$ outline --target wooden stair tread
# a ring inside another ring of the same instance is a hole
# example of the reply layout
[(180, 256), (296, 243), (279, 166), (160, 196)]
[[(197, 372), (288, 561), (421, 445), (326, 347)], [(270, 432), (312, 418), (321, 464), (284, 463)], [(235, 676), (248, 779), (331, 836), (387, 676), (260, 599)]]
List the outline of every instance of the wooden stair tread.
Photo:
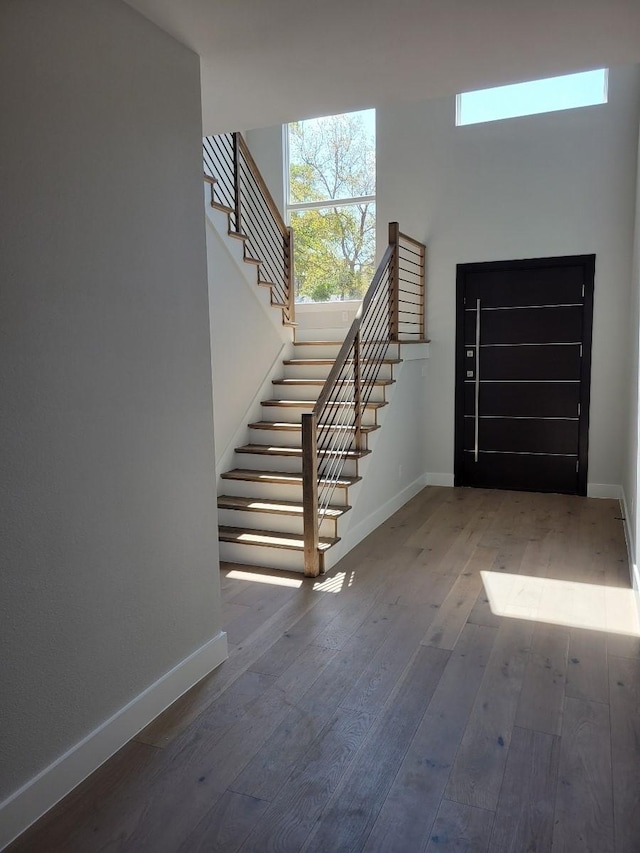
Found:
[[(248, 424), (249, 428), (254, 429), (281, 431), (301, 431), (301, 424), (296, 422), (282, 422), (260, 421)], [(346, 430), (355, 431), (355, 426), (349, 425), (332, 425), (318, 424), (317, 430), (325, 429), (336, 430)], [(360, 430), (364, 433), (368, 433), (379, 429), (379, 425), (363, 425)]]
[[(220, 495), (217, 500), (219, 509), (226, 509), (289, 515), (302, 517), (304, 506), (302, 502), (239, 497), (241, 496)], [(336, 519), (352, 508), (349, 506), (328, 506), (325, 512), (325, 517), (329, 519)]]
[[(302, 340), (297, 340), (293, 342), (295, 346), (316, 346), (314, 345), (322, 346), (333, 345), (342, 346), (344, 339), (322, 340), (310, 340), (306, 341)], [(371, 340), (366, 342), (369, 344), (386, 344), (395, 346), (399, 343), (405, 343), (401, 341), (391, 340), (381, 340)]]
[[(303, 535), (249, 528), (219, 526), (219, 537), (221, 541), (241, 544), (280, 548), (304, 552), (304, 539)], [(325, 551), (340, 541), (339, 537), (318, 537), (318, 551)]]
[[(316, 405), (316, 400), (291, 400), (269, 399), (261, 401), (262, 406), (312, 408)], [(366, 409), (374, 409), (381, 408), (389, 404), (385, 401), (368, 401), (365, 406)], [(329, 401), (326, 406), (353, 406), (352, 402)]]
[(221, 203), (213, 201), (210, 201), (209, 204), (214, 209), (221, 211), (227, 214), (231, 214), (234, 212), (233, 209)]
[(334, 340), (321, 340), (299, 341), (294, 341), (294, 346), (326, 346), (335, 345), (339, 347), (342, 346), (343, 340), (341, 339), (336, 339)]
[[(281, 378), (272, 380), (272, 384), (277, 385), (293, 386), (314, 385), (324, 386), (326, 379), (296, 378)], [(387, 386), (395, 383), (395, 380), (386, 379), (388, 380), (376, 380), (372, 383), (366, 383), (376, 386)], [(354, 384), (354, 380), (346, 379), (344, 380), (340, 380), (338, 384)]]
[[(258, 444), (248, 444), (234, 448), (236, 453), (242, 453), (264, 455), (282, 456), (294, 458), (302, 458), (302, 447), (293, 447), (277, 446)], [(342, 455), (347, 459), (358, 459), (367, 455), (372, 451), (366, 450), (343, 450), (339, 452), (329, 450), (325, 451), (318, 449), (317, 453), (319, 457), (338, 455)]]
[[(318, 366), (333, 365), (335, 362), (335, 358), (317, 358), (299, 359), (295, 358), (283, 360), (283, 365), (296, 366)], [(361, 364), (367, 364), (377, 363), (385, 365), (395, 365), (401, 363), (402, 359), (383, 359), (379, 360), (361, 359)], [(346, 363), (353, 363), (353, 359), (348, 359)]]
[[(302, 475), (294, 472), (269, 471), (253, 469), (241, 469), (237, 468), (220, 474), (222, 479), (237, 480), (249, 482), (262, 482), (275, 483), (287, 485), (302, 485)], [(337, 488), (346, 488), (359, 482), (362, 478), (358, 476), (345, 476), (341, 475), (336, 481)], [(327, 481), (321, 479), (319, 484), (323, 484)]]

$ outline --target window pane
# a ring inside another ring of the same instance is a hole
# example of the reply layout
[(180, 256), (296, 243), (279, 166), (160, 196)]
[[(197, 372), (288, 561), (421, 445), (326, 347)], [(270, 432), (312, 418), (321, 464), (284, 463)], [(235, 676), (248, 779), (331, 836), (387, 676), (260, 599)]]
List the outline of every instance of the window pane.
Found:
[(289, 125), (290, 204), (305, 202), (361, 197), (375, 194), (375, 110), (367, 110), (359, 112), (295, 122)]
[(375, 203), (365, 203), (291, 212), (291, 225), (294, 232), (294, 263), (296, 290), (296, 301), (315, 302), (339, 300), (360, 299), (367, 290), (375, 271)]
[(521, 116), (529, 115), (607, 103), (607, 69), (597, 70), (465, 93), (458, 95), (456, 125), (465, 125)]

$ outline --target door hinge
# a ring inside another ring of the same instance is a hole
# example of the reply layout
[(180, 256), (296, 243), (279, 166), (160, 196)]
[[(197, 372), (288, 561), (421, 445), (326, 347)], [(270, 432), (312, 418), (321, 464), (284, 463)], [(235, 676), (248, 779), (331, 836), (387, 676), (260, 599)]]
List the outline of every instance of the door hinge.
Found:
[(577, 405), (577, 413), (578, 417), (580, 417), (581, 411), (581, 405), (579, 402)]
[(580, 358), (584, 357), (583, 356), (583, 346), (584, 345), (580, 344)]
[(580, 472), (579, 471), (579, 460), (577, 460), (576, 463), (576, 473)]
[(583, 283), (582, 288), (582, 297), (584, 300), (585, 292), (585, 286)]

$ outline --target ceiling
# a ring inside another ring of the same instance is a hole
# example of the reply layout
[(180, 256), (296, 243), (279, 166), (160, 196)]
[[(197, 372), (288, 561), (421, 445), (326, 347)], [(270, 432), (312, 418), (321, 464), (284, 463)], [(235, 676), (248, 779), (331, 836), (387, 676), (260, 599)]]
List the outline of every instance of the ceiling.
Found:
[(132, 6), (201, 56), (204, 128), (206, 133), (266, 126), (290, 120), (379, 105), (399, 100), (419, 100), (489, 86), (597, 67), (640, 62), (640, 0), (367, 0), (126, 0)]

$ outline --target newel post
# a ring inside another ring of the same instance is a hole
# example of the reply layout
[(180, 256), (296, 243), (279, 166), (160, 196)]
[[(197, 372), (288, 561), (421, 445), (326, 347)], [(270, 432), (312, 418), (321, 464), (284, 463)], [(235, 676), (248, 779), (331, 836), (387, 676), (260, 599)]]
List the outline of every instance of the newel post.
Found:
[(390, 263), (389, 278), (389, 339), (396, 341), (399, 339), (399, 238), (400, 233), (398, 222), (389, 222), (389, 245), (393, 247), (393, 255)]
[(421, 299), (420, 322), (420, 340), (426, 340), (426, 309), (425, 305), (426, 299), (426, 246), (421, 244), (420, 255), (420, 289)]
[(309, 577), (317, 577), (320, 572), (318, 525), (318, 482), (317, 459), (317, 425), (315, 413), (302, 414), (302, 477), (303, 499), (304, 551), (304, 574)]
[(359, 330), (355, 338), (353, 347), (354, 359), (354, 403), (355, 449), (359, 451), (363, 449), (362, 434), (362, 383), (361, 334)]

